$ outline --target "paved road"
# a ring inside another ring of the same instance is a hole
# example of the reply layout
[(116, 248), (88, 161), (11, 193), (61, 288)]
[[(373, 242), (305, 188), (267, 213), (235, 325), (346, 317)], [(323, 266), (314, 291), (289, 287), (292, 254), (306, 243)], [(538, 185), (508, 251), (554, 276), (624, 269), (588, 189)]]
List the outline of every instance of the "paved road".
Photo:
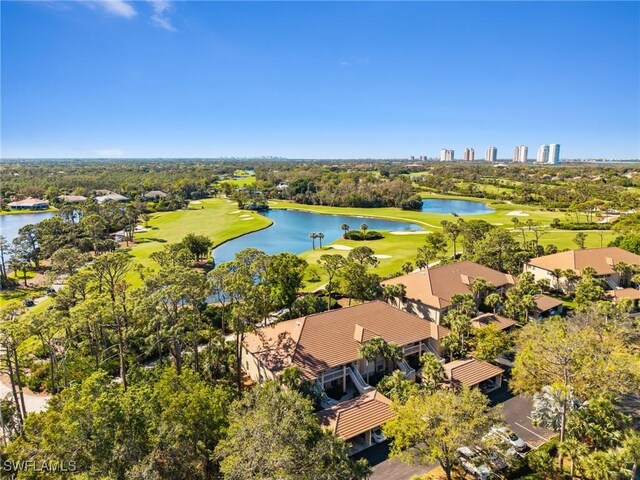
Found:
[(355, 455), (353, 459), (365, 458), (373, 468), (373, 473), (370, 480), (409, 480), (415, 476), (422, 475), (436, 468), (436, 464), (428, 467), (420, 466), (413, 466), (405, 463), (397, 459), (389, 459), (389, 448), (388, 441), (375, 445)]
[[(49, 395), (41, 395), (32, 393), (27, 389), (23, 389), (23, 393), (25, 402), (25, 407), (28, 413), (37, 412), (44, 410), (50, 397)], [(8, 378), (4, 374), (0, 380), (0, 397), (4, 399), (6, 397), (13, 401), (12, 391), (8, 384)]]

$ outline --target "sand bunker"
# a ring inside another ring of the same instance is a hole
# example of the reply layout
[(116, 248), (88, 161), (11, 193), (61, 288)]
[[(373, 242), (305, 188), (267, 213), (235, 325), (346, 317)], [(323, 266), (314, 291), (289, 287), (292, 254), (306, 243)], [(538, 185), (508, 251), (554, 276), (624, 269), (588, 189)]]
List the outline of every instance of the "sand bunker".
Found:
[(242, 212), (242, 210), (235, 210), (231, 212), (228, 213), (231, 214), (237, 214)]
[(203, 202), (199, 201), (192, 201), (188, 203), (192, 204), (200, 204)]
[(251, 217), (247, 218), (241, 218), (242, 221), (249, 221), (254, 219)]
[(332, 245), (331, 248), (338, 250), (344, 250), (346, 251), (351, 250), (354, 248), (349, 246), (343, 245)]
[(390, 231), (389, 233), (393, 235), (422, 235), (427, 234), (432, 232), (422, 230), (420, 231)]
[(492, 223), (492, 225), (497, 226), (502, 226), (505, 224), (501, 223)]
[(380, 259), (388, 259), (393, 257), (391, 255), (379, 254), (375, 254), (374, 257)]
[(242, 216), (241, 214), (239, 218), (245, 219), (253, 217), (251, 215), (247, 214), (243, 214)]
[(530, 215), (519, 210), (515, 210), (505, 214), (508, 216), (514, 216), (527, 217)]

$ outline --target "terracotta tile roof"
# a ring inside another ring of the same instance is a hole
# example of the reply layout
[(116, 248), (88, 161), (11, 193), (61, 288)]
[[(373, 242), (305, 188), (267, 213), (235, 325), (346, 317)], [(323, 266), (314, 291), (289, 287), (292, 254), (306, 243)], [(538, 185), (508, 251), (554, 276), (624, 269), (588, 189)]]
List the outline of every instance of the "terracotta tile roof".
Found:
[(493, 313), (486, 313), (476, 317), (471, 320), (473, 327), (480, 328), (492, 324), (500, 330), (505, 330), (517, 324), (517, 322), (513, 320), (507, 318)]
[(535, 305), (535, 309), (538, 313), (542, 313), (562, 305), (563, 303), (562, 301), (553, 297), (546, 295), (542, 294), (534, 295)]
[(395, 343), (401, 346), (432, 338), (440, 338), (448, 333), (447, 329), (395, 308), (381, 301), (374, 301), (359, 305), (311, 315), (261, 328), (257, 332), (246, 335), (244, 342), (245, 347), (275, 374), (290, 365), (295, 365), (302, 369), (308, 378), (314, 378), (322, 372), (330, 368), (350, 363), (359, 359), (359, 349), (362, 341), (378, 336), (390, 343)]
[(616, 300), (625, 298), (629, 299), (636, 300), (640, 299), (640, 290), (632, 288), (621, 288), (623, 289), (607, 290), (606, 295), (609, 299)]
[(389, 285), (404, 284), (406, 289), (406, 297), (437, 309), (441, 309), (451, 305), (451, 297), (456, 294), (471, 293), (470, 287), (474, 279), (481, 278), (492, 283), (497, 288), (507, 285), (516, 284), (513, 276), (470, 261), (461, 261), (411, 273), (383, 281), (382, 285)]
[(57, 197), (58, 199), (64, 202), (71, 203), (78, 203), (83, 202), (87, 200), (87, 197), (80, 195), (61, 195)]
[(28, 198), (21, 200), (8, 203), (8, 207), (25, 207), (40, 206), (49, 205), (49, 201), (36, 198), (28, 197)]
[(322, 411), (317, 414), (321, 427), (332, 430), (336, 436), (344, 440), (347, 440), (370, 430), (378, 427), (395, 416), (390, 400), (380, 393), (374, 390), (366, 393), (352, 400), (342, 402), (328, 409)]
[(595, 269), (598, 275), (606, 275), (614, 273), (613, 266), (619, 262), (624, 262), (631, 265), (640, 265), (640, 256), (617, 247), (607, 247), (603, 248), (598, 248), (574, 250), (567, 251), (540, 257), (530, 260), (528, 264), (548, 271), (552, 271), (557, 268), (564, 270), (571, 269), (578, 273), (587, 267), (591, 267)]
[(477, 385), (482, 382), (503, 373), (503, 369), (482, 360), (474, 358), (469, 358), (450, 362), (444, 365), (445, 374), (450, 381), (466, 386), (471, 387)]

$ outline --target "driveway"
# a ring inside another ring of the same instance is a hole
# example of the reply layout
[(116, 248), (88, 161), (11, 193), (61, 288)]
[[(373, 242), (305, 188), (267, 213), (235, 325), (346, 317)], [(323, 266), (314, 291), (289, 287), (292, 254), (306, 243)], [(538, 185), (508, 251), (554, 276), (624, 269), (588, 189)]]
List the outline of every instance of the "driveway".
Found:
[(507, 400), (502, 403), (502, 411), (506, 422), (512, 430), (532, 448), (536, 448), (551, 439), (556, 434), (548, 429), (533, 426), (530, 416), (532, 408), (532, 400), (519, 394)]
[(415, 476), (423, 475), (428, 472), (436, 468), (437, 464), (426, 467), (422, 466), (413, 466), (405, 463), (397, 459), (389, 459), (389, 442), (383, 442), (360, 452), (352, 457), (354, 459), (365, 458), (373, 468), (373, 474), (369, 478), (372, 480), (409, 480)]

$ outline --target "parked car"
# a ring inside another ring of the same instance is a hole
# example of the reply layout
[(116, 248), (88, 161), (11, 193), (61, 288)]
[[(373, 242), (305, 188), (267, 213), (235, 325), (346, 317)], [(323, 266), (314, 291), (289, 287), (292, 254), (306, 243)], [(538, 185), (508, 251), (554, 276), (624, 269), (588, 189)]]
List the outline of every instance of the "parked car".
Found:
[(491, 468), (485, 463), (483, 461), (478, 452), (468, 447), (463, 446), (458, 449), (458, 453), (460, 457), (461, 463), (465, 470), (479, 480), (487, 480), (492, 478), (493, 472)]
[(23, 300), (23, 305), (26, 307), (32, 307), (36, 304), (35, 303), (32, 299), (27, 299)]
[(526, 451), (528, 447), (526, 443), (517, 435), (512, 431), (506, 427), (493, 427), (489, 432), (499, 437), (503, 440), (507, 442), (519, 453)]
[(46, 294), (49, 296), (55, 296), (56, 294), (56, 290), (52, 288), (48, 288), (46, 291)]
[(385, 441), (386, 437), (382, 432), (380, 428), (375, 428), (377, 429), (372, 430), (371, 435), (372, 433), (372, 438), (375, 443), (381, 443)]

